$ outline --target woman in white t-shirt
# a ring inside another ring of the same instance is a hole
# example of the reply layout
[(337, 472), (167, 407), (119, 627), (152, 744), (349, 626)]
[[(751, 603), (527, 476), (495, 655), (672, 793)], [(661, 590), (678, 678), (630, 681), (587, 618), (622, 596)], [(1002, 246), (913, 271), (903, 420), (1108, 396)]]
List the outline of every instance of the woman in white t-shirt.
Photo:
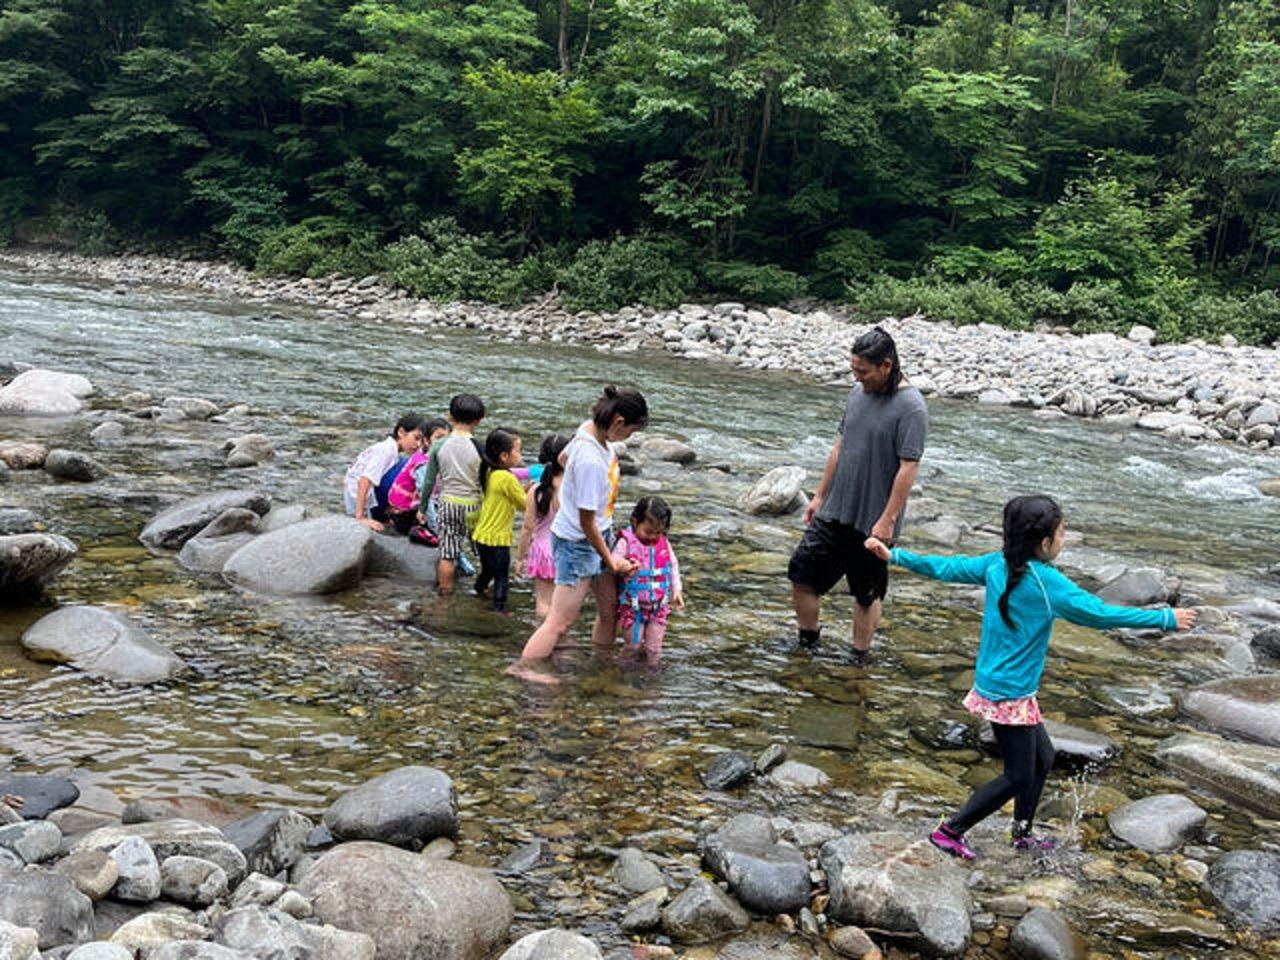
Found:
[(407, 414), (397, 421), (389, 436), (363, 450), (349, 468), (344, 479), (344, 505), (346, 513), (376, 531), (382, 531), (385, 517), (379, 508), (385, 509), (385, 500), (379, 503), (379, 489), (385, 499), (386, 489), (395, 478), (391, 471), (423, 446), (426, 421), (421, 415)]
[(591, 410), (591, 419), (584, 423), (564, 452), (565, 470), (559, 493), (559, 510), (551, 528), (555, 581), (550, 610), (543, 623), (528, 640), (519, 658), (507, 672), (537, 682), (556, 682), (553, 678), (532, 670), (530, 663), (547, 658), (575, 621), (588, 592), (595, 594), (597, 609), (592, 641), (612, 644), (616, 633), (617, 576), (631, 575), (635, 568), (634, 561), (615, 559), (611, 551), (611, 522), (620, 479), (620, 466), (610, 444), (623, 441), (648, 424), (648, 409), (644, 397), (637, 391), (607, 386)]

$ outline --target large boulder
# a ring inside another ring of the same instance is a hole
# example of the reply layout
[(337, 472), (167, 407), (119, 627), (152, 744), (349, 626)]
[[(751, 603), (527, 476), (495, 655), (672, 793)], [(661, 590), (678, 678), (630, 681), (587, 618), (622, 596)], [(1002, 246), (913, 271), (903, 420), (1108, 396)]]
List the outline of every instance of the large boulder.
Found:
[(293, 809), (274, 809), (260, 812), (249, 817), (226, 825), (222, 829), (223, 835), (245, 855), (249, 870), (272, 876), (292, 867), (302, 855), (308, 835), (315, 826), (310, 819)]
[(1036, 908), (1025, 914), (1015, 927), (1010, 939), (1015, 955), (1021, 960), (1084, 960), (1086, 953), (1084, 942), (1070, 927), (1060, 913), (1042, 908)]
[(514, 912), (505, 890), (489, 872), (448, 860), (431, 859), (380, 843), (356, 842), (339, 845), (319, 858), (297, 886), (300, 893), (311, 900), (316, 918), (340, 928), (367, 933), (376, 941), (378, 960), (413, 960), (428, 956), (435, 960), (483, 960), (506, 939)]
[(499, 960), (601, 960), (602, 955), (598, 946), (585, 937), (567, 930), (550, 929), (535, 932), (522, 937), (502, 954)]
[(1217, 860), (1210, 869), (1206, 882), (1210, 891), (1228, 910), (1236, 921), (1245, 925), (1266, 937), (1280, 933), (1280, 853), (1236, 849)]
[(63, 449), (54, 449), (49, 451), (45, 459), (44, 468), (47, 473), (59, 479), (83, 482), (89, 482), (105, 477), (109, 473), (104, 466), (93, 458), (80, 452)]
[(781, 515), (791, 513), (803, 506), (806, 500), (803, 490), (806, 471), (799, 466), (780, 466), (768, 472), (739, 498), (738, 505), (742, 511), (753, 514)]
[(458, 829), (458, 812), (456, 790), (449, 776), (436, 768), (410, 765), (376, 777), (338, 798), (323, 815), (324, 826), (339, 840), (370, 840), (398, 846), (418, 848), (438, 836), (455, 836)]
[(836, 921), (908, 935), (930, 954), (954, 956), (965, 951), (971, 932), (972, 904), (967, 885), (967, 873), (945, 855), (917, 837), (894, 831), (845, 835), (822, 846), (819, 860), (827, 875), (830, 893), (828, 915)]
[(243, 854), (214, 827), (186, 820), (171, 819), (141, 823), (102, 827), (87, 834), (75, 844), (72, 851), (87, 850), (111, 851), (128, 837), (139, 837), (148, 843), (159, 861), (178, 855), (194, 857), (208, 860), (222, 867), (233, 887), (246, 875), (246, 861)]
[(1178, 698), (1183, 712), (1218, 732), (1273, 746), (1280, 746), (1280, 674), (1261, 674), (1241, 677), (1230, 677), (1210, 682), (1186, 692)]
[(223, 569), (223, 575), (232, 584), (259, 592), (282, 594), (322, 594), (342, 590), (358, 583), (365, 571), (372, 548), (373, 531), (352, 518), (344, 516), (329, 516), (304, 521), (255, 538), (231, 556)]
[[(1065, 723), (1046, 719), (1044, 725), (1055, 751), (1055, 766), (1067, 766), (1100, 765), (1119, 755), (1120, 747), (1116, 742), (1102, 734)], [(979, 733), (979, 741), (984, 748), (992, 752), (999, 752), (990, 723), (982, 722)]]
[(0, 597), (38, 591), (66, 566), (78, 553), (76, 545), (63, 536), (45, 533), (24, 533), (0, 537)]
[(1169, 603), (1174, 596), (1166, 583), (1163, 571), (1151, 568), (1129, 569), (1105, 583), (1097, 592), (1098, 597), (1109, 604), (1128, 606), (1144, 606)]
[(23, 798), (22, 814), (29, 819), (44, 819), (55, 811), (75, 804), (80, 797), (80, 791), (73, 781), (65, 777), (45, 775), (13, 775), (0, 779), (0, 795), (11, 794)]
[(326, 926), (305, 925), (280, 910), (252, 906), (237, 908), (220, 915), (214, 923), (214, 938), (219, 944), (245, 952), (255, 957), (294, 960), (374, 960), (376, 950), (375, 941), (367, 934)]
[(719, 939), (724, 936), (746, 930), (750, 923), (749, 915), (718, 887), (704, 878), (697, 876), (662, 912), (662, 927), (674, 940), (685, 943), (696, 943)]
[(42, 416), (57, 417), (75, 414), (83, 408), (82, 398), (95, 392), (92, 383), (84, 376), (34, 368), (20, 374), (0, 389), (0, 416)]
[(1148, 852), (1170, 852), (1177, 849), (1203, 827), (1207, 817), (1206, 811), (1182, 794), (1161, 794), (1148, 797), (1113, 809), (1107, 816), (1108, 824), (1113, 834), (1135, 847)]
[(719, 830), (707, 836), (704, 844), (703, 862), (710, 871), (727, 882), (740, 903), (749, 910), (768, 916), (784, 913), (795, 913), (808, 904), (810, 895), (809, 867), (804, 854), (795, 847), (777, 843), (772, 825), (766, 818), (751, 814), (740, 814), (729, 821)]
[(155, 517), (143, 530), (139, 536), (141, 542), (151, 548), (176, 550), (226, 511), (237, 508), (250, 510), (259, 515), (267, 513), (271, 504), (269, 496), (260, 491), (224, 491), (204, 495), (182, 501), (170, 507)]
[(0, 878), (0, 919), (21, 927), (36, 929), (41, 951), (65, 944), (78, 943), (91, 939), (94, 934), (94, 915), (92, 903), (65, 876), (50, 872), (24, 872)]
[(1155, 750), (1155, 757), (1189, 782), (1248, 807), (1272, 819), (1280, 818), (1280, 749), (1230, 741), (1215, 737), (1180, 733), (1160, 743)]
[(40, 619), (22, 635), (21, 642), (31, 656), (38, 660), (66, 663), (91, 675), (125, 683), (147, 683), (166, 679), (185, 670), (186, 666), (177, 656), (120, 615), (98, 607), (68, 605)]
[(405, 537), (389, 535), (379, 535), (372, 538), (372, 547), (366, 572), (370, 575), (402, 580), (427, 585), (435, 584), (439, 550), (419, 544)]

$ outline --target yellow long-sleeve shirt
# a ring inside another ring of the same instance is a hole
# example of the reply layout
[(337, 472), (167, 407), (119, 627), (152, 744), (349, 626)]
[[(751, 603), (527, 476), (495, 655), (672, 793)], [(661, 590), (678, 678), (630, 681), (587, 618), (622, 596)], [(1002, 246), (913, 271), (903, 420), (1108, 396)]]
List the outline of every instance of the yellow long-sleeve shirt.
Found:
[(513, 530), (516, 511), (525, 509), (525, 493), (512, 473), (505, 469), (495, 469), (490, 472), (473, 536), (474, 542), (490, 546), (512, 546), (514, 539)]

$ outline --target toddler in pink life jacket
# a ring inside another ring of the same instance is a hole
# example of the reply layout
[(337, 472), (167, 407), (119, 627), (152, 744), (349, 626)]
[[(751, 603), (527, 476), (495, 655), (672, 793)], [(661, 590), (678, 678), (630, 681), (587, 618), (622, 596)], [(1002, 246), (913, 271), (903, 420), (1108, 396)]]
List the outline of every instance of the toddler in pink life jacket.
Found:
[(668, 614), (672, 606), (683, 611), (684, 602), (678, 561), (666, 536), (671, 520), (671, 508), (662, 498), (646, 496), (637, 503), (631, 515), (629, 527), (621, 531), (613, 547), (613, 555), (620, 560), (630, 559), (640, 566), (635, 573), (620, 581), (618, 619), (620, 630), (629, 647), (642, 654), (651, 665), (660, 659)]

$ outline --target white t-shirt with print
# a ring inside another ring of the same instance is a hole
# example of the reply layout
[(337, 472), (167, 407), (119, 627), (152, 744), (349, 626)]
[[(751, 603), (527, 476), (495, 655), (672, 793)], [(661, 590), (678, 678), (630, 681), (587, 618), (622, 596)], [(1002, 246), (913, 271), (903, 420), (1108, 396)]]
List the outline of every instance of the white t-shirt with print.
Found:
[(371, 484), (366, 497), (365, 509), (366, 513), (376, 506), (375, 489), (384, 475), (399, 459), (399, 447), (394, 439), (388, 437), (365, 449), (356, 459), (346, 473), (344, 484), (344, 504), (347, 515), (355, 516), (359, 483), (361, 478), (369, 479)]
[(568, 448), (568, 456), (559, 495), (559, 509), (552, 524), (551, 532), (562, 540), (583, 541), (586, 537), (580, 522), (579, 511), (585, 509), (595, 511), (597, 528), (603, 533), (610, 528), (619, 477), (619, 468), (616, 456), (608, 445), (600, 444), (588, 424), (581, 427)]

